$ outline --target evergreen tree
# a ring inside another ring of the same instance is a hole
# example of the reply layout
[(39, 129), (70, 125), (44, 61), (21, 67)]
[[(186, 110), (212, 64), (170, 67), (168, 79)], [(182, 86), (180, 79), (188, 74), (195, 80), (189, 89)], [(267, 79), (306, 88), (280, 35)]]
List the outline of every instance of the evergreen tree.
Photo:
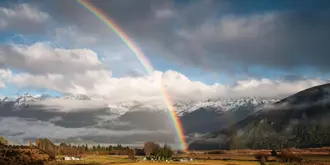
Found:
[(89, 149), (87, 143), (85, 145), (85, 151), (88, 151)]

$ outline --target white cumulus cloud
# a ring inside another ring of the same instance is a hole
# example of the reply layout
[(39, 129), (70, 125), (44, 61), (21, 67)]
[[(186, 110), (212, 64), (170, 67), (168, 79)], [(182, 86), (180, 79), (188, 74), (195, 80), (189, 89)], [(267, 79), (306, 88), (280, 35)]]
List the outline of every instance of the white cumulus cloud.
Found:
[[(94, 51), (87, 49), (64, 49), (54, 48), (42, 43), (38, 43), (28, 46), (14, 45), (10, 47), (2, 47), (0, 50), (0, 58), (3, 68), (0, 73), (0, 77), (3, 83), (9, 83), (14, 84), (20, 88), (38, 88), (51, 89), (62, 93), (73, 94), (85, 94), (92, 97), (101, 99), (104, 101), (93, 104), (86, 101), (86, 106), (104, 107), (108, 103), (115, 103), (125, 101), (138, 101), (161, 106), (164, 106), (162, 88), (166, 88), (165, 89), (171, 99), (175, 101), (195, 101), (219, 98), (230, 98), (250, 96), (261, 97), (281, 97), (286, 96), (310, 87), (328, 82), (327, 80), (315, 79), (306, 79), (291, 81), (264, 79), (251, 79), (238, 81), (235, 85), (221, 84), (216, 83), (211, 85), (206, 84), (200, 81), (193, 81), (181, 73), (173, 70), (169, 70), (165, 72), (157, 71), (153, 71), (151, 75), (147, 75), (131, 77), (113, 77), (111, 72), (103, 67), (103, 62)], [(59, 105), (71, 107), (68, 109), (80, 109), (75, 107), (77, 103), (69, 103), (65, 100), (50, 101), (43, 103), (52, 107)], [(12, 73), (11, 68), (23, 70), (19, 73)], [(63, 104), (58, 102), (63, 101)]]
[(32, 33), (44, 31), (46, 26), (46, 22), (51, 18), (48, 14), (39, 10), (39, 9), (28, 4), (18, 4), (11, 8), (0, 7), (0, 30), (16, 30), (20, 32), (27, 33)]

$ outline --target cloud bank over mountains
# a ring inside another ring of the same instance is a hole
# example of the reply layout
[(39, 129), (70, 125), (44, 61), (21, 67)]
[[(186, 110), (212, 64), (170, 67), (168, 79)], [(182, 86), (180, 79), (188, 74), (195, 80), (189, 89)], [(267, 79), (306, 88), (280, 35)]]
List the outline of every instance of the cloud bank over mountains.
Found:
[[(209, 85), (199, 81), (193, 81), (177, 71), (169, 70), (165, 72), (158, 71), (154, 71), (152, 75), (136, 77), (115, 77), (111, 76), (111, 71), (104, 68), (104, 64), (94, 51), (87, 49), (67, 49), (53, 48), (44, 43), (37, 43), (30, 46), (15, 45), (9, 46), (4, 46), (0, 48), (0, 63), (2, 67), (0, 77), (2, 82), (13, 84), (21, 88), (42, 88), (55, 90), (61, 93), (74, 94), (83, 94), (111, 102), (128, 101), (138, 101), (145, 102), (162, 101), (161, 84), (163, 84), (170, 96), (175, 101), (197, 101), (209, 99), (246, 97), (250, 96), (261, 97), (276, 97), (285, 96), (309, 87), (328, 82), (326, 80), (316, 79), (308, 79), (292, 81), (263, 79), (252, 79), (238, 81), (236, 85), (216, 84)], [(20, 72), (15, 73), (11, 70), (12, 68)]]

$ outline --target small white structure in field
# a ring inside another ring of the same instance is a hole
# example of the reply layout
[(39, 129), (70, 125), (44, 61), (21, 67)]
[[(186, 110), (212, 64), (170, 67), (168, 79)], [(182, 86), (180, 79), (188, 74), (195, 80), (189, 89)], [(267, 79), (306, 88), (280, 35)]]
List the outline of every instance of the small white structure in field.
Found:
[(65, 158), (64, 156), (64, 160), (82, 160), (82, 158), (78, 157), (70, 157), (66, 156)]
[(180, 159), (180, 162), (188, 162), (188, 159), (182, 158), (184, 159)]

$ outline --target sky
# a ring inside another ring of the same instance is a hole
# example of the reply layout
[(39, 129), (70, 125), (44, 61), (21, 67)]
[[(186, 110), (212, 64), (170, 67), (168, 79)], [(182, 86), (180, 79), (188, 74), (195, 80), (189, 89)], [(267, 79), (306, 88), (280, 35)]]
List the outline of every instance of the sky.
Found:
[[(328, 70), (330, 33), (329, 28), (329, 1), (323, 1), (275, 1), (262, 1), (258, 0), (244, 1), (213, 1), (209, 0), (201, 1), (125, 1), (93, 2), (91, 3), (101, 10), (119, 26), (141, 50), (154, 67), (154, 75), (149, 75), (134, 54), (119, 38), (116, 34), (90, 12), (75, 1), (2, 1), (0, 13), (1, 47), (1, 95), (12, 96), (25, 93), (40, 93), (53, 95), (72, 94), (83, 94), (110, 99), (117, 93), (122, 93), (125, 88), (127, 95), (151, 97), (157, 93), (155, 88), (150, 88), (151, 80), (158, 76), (162, 77), (167, 84), (169, 93), (173, 95), (188, 96), (194, 91), (199, 91), (204, 94), (198, 100), (208, 97), (224, 97), (228, 91), (234, 91), (237, 96), (253, 95), (262, 97), (264, 93), (248, 93), (253, 88), (264, 86), (280, 88), (283, 84), (291, 89), (282, 88), (268, 95), (272, 97), (285, 96), (308, 87), (327, 82), (329, 78)], [(173, 92), (185, 85), (187, 90), (180, 94)], [(223, 91), (213, 96), (208, 92), (216, 90)], [(237, 91), (237, 87), (242, 89), (244, 85), (245, 91)], [(150, 91), (141, 93), (137, 90)]]
[(117, 35), (85, 8), (74, 1), (61, 0), (50, 1), (2, 0), (0, 6), (0, 95), (12, 97), (26, 93), (34, 95), (43, 94), (54, 96), (61, 96), (69, 94), (83, 94), (93, 98), (98, 98), (107, 103), (115, 103), (124, 101), (161, 102), (162, 96), (159, 85), (161, 80), (173, 101), (193, 101), (246, 97), (250, 96), (257, 97), (282, 98), (304, 89), (329, 82), (330, 58), (330, 2), (326, 0), (278, 0), (251, 0), (247, 1), (235, 0), (166, 0), (155, 1), (151, 0), (135, 1), (129, 0), (91, 1), (91, 3), (101, 10), (119, 26), (140, 49), (151, 63), (154, 69), (149, 75), (134, 54), (120, 39)]

